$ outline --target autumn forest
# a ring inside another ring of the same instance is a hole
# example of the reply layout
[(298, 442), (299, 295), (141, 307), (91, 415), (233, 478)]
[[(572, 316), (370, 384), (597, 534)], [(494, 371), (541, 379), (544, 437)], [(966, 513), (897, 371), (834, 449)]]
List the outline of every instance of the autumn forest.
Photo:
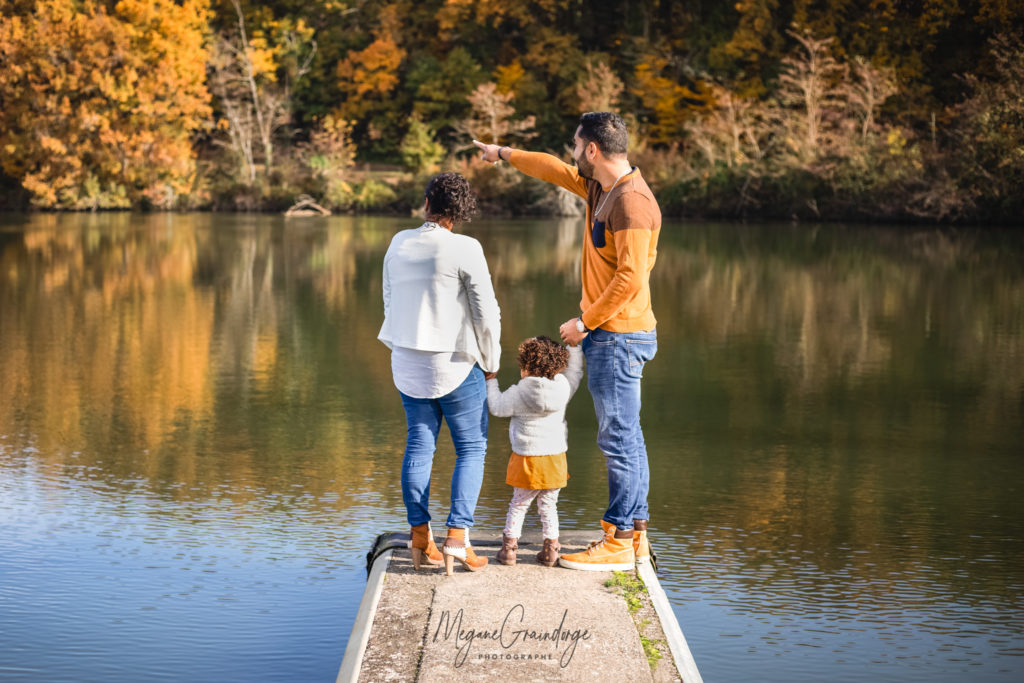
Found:
[(103, 209), (281, 211), (304, 195), (334, 212), (408, 212), (419, 204), (424, 177), (443, 169), (468, 175), (489, 212), (505, 214), (573, 214), (572, 201), (508, 168), (479, 162), (469, 141), (476, 138), (569, 156), (568, 144), (580, 112), (611, 109), (621, 113), (631, 128), (630, 160), (641, 168), (668, 215), (709, 218), (1019, 223), (1024, 204), (1024, 0), (681, 0), (420, 0), (0, 0), (0, 208), (80, 211)]

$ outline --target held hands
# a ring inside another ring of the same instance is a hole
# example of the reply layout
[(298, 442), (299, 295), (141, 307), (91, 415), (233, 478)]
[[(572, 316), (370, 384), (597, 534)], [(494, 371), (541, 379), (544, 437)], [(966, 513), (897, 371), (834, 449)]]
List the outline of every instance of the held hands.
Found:
[(474, 139), (472, 142), (482, 151), (481, 160), (492, 163), (496, 163), (501, 160), (500, 155), (501, 146), (492, 144), (486, 144)]
[(486, 372), (484, 376), (485, 376), (485, 380), (487, 380), (496, 379), (497, 375), (497, 372)]
[(562, 341), (570, 346), (574, 347), (579, 345), (586, 335), (586, 332), (579, 332), (576, 325), (578, 318), (574, 318), (567, 321), (560, 326), (560, 333)]

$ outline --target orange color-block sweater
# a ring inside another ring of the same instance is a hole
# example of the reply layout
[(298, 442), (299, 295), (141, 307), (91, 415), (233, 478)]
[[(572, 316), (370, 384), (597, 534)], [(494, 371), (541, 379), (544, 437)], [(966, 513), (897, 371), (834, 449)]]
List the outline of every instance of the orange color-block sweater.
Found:
[(597, 181), (581, 177), (576, 167), (566, 164), (550, 154), (512, 150), (508, 161), (523, 173), (562, 187), (586, 199), (586, 233), (583, 240), (581, 273), (582, 279), (581, 318), (588, 329), (600, 328), (613, 332), (636, 332), (653, 330), (657, 324), (651, 306), (649, 278), (656, 259), (658, 238), (661, 226), (661, 212), (649, 187), (635, 167), (606, 193)]

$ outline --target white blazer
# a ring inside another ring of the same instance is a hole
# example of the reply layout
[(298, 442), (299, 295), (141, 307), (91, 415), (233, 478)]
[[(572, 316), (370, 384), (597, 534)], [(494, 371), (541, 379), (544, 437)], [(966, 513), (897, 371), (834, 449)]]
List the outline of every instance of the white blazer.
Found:
[(500, 352), (500, 312), (481, 245), (475, 238), (454, 233), (430, 221), (418, 228), (401, 231), (394, 236), (384, 258), (383, 273), (383, 293), (385, 318), (377, 338), (390, 348), (397, 346), (415, 350), (437, 352), (460, 352), (470, 357), (486, 372), (498, 371)]

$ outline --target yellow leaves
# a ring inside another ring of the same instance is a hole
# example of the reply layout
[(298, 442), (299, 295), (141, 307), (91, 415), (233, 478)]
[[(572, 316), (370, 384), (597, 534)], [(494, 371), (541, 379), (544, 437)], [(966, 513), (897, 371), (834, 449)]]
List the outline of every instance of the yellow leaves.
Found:
[(386, 96), (398, 83), (398, 69), (405, 54), (390, 37), (377, 39), (362, 51), (353, 53), (339, 64), (337, 70), (342, 90), (359, 98), (370, 96), (381, 97)]
[(40, 174), (29, 174), (22, 177), (21, 182), (23, 188), (32, 194), (34, 202), (41, 206), (47, 207), (56, 205), (56, 193), (50, 183), (40, 178)]
[(520, 26), (550, 22), (560, 11), (564, 11), (569, 3), (564, 0), (532, 0), (528, 2), (509, 2), (505, 0), (446, 0), (444, 5), (437, 14), (441, 36), (445, 39), (471, 28), (472, 24), (497, 28), (506, 22)]
[(889, 130), (887, 137), (887, 143), (890, 155), (898, 155), (902, 153), (908, 141), (903, 135), (901, 129), (894, 127)]
[(495, 72), (497, 79), (497, 91), (503, 94), (516, 91), (518, 85), (524, 77), (526, 73), (518, 59), (505, 66), (498, 66)]
[(25, 25), (21, 17), (14, 16), (12, 17), (4, 17), (6, 40), (12, 43), (16, 43), (24, 37), (25, 29)]
[[(312, 43), (315, 30), (300, 19), (296, 20), (285, 18), (267, 20), (251, 32), (251, 37), (245, 47), (245, 55), (246, 69), (251, 69), (251, 75), (261, 86), (267, 83), (273, 83), (295, 77), (296, 62), (300, 62), (308, 56), (299, 54)], [(287, 71), (293, 72), (286, 76), (282, 74)], [(232, 50), (238, 50), (236, 46), (232, 44)], [(233, 43), (234, 39), (228, 38), (229, 42)]]
[(380, 11), (379, 16), (380, 25), (375, 32), (376, 37), (379, 39), (387, 37), (394, 41), (396, 37), (401, 34), (401, 18), (398, 5), (393, 4), (383, 6)]
[(276, 80), (276, 76), (277, 64), (275, 58), (275, 50), (267, 48), (264, 40), (252, 40), (248, 51), (248, 55), (253, 71), (254, 76), (262, 76), (272, 81)]
[(457, 33), (462, 23), (468, 20), (474, 4), (474, 0), (445, 0), (444, 6), (438, 11), (438, 23), (440, 32), (444, 35), (451, 33)]
[(343, 139), (345, 139), (349, 134), (351, 126), (349, 122), (339, 117), (328, 114), (319, 121), (322, 129), (332, 136)]
[(401, 23), (397, 6), (387, 5), (380, 10), (378, 26), (374, 32), (375, 40), (363, 50), (349, 52), (348, 56), (337, 64), (338, 87), (346, 97), (338, 110), (342, 118), (359, 119), (377, 103), (386, 98), (399, 83), (399, 69), (407, 53), (398, 45)]
[(0, 142), (6, 152), (0, 162), (6, 172), (19, 180), (38, 206), (74, 208), (123, 207), (163, 177), (171, 183), (191, 166), (190, 134), (210, 112), (205, 85), (205, 3), (194, 0), (121, 0), (108, 12), (102, 4), (73, 0), (39, 0), (25, 16), (0, 22), (0, 61), (13, 60), (19, 69), (0, 69)]
[(661, 74), (668, 66), (667, 60), (660, 56), (649, 55), (647, 60), (640, 62), (634, 69), (635, 85), (632, 90), (641, 100), (645, 108), (655, 115), (650, 128), (650, 141), (657, 143), (671, 143), (680, 138), (688, 107), (688, 100), (700, 100), (699, 96), (688, 88)]
[(1011, 30), (1015, 23), (1020, 21), (1020, 17), (1024, 14), (1024, 2), (1020, 0), (981, 0), (978, 13), (974, 20), (981, 25), (997, 26), (1001, 30)]
[(59, 155), (63, 155), (68, 151), (64, 144), (60, 140), (48, 135), (43, 135), (39, 137), (39, 144), (44, 151)]

